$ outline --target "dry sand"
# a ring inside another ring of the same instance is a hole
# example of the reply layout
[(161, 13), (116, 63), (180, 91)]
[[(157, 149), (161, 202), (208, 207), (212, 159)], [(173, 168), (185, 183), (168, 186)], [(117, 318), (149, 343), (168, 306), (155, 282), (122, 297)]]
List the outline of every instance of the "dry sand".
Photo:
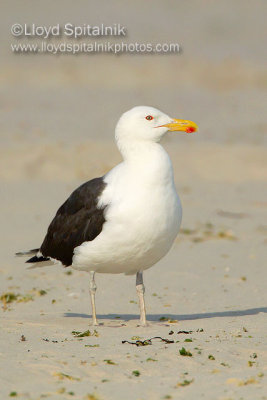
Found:
[[(112, 7), (109, 2), (46, 2), (46, 8), (32, 1), (12, 1), (3, 5), (0, 32), (5, 44), (1, 49), (1, 99), (0, 151), (1, 211), (0, 318), (0, 399), (16, 398), (28, 400), (44, 399), (111, 400), (203, 399), (208, 400), (267, 400), (266, 283), (266, 202), (267, 154), (265, 145), (266, 123), (264, 101), (266, 94), (265, 52), (261, 39), (266, 27), (263, 4), (260, 0), (246, 5), (242, 2), (192, 1), (175, 3), (155, 1), (152, 18), (150, 3), (137, 1), (132, 5), (117, 0)], [(198, 135), (169, 135), (163, 142), (173, 161), (176, 181), (184, 209), (182, 229), (169, 255), (144, 274), (149, 327), (139, 327), (134, 277), (97, 275), (97, 312), (101, 323), (96, 334), (90, 325), (90, 311), (88, 275), (57, 266), (28, 270), (23, 258), (14, 258), (14, 252), (40, 246), (48, 224), (56, 210), (74, 188), (83, 181), (104, 173), (121, 159), (113, 142), (114, 125), (121, 112), (137, 104), (151, 104), (176, 117), (195, 120), (201, 127)], [(57, 57), (15, 56), (10, 53), (9, 25), (16, 22), (54, 23), (68, 20), (75, 22), (122, 22), (129, 27), (129, 40), (162, 42), (179, 41), (184, 53), (177, 56), (97, 56)], [(143, 340), (156, 336), (175, 341), (169, 344), (157, 338), (145, 347), (121, 342)], [(75, 338), (71, 331), (84, 332), (90, 328), (91, 337)], [(179, 354), (182, 347), (193, 356)], [(189, 335), (178, 331), (192, 331)]]
[[(97, 276), (97, 311), (102, 325), (97, 328), (98, 335), (81, 339), (73, 337), (71, 331), (95, 331), (90, 325), (90, 309), (87, 274), (73, 271), (71, 275), (58, 266), (29, 270), (20, 258), (13, 258), (14, 251), (38, 246), (55, 209), (79, 182), (66, 182), (65, 168), (61, 165), (60, 181), (56, 182), (47, 178), (47, 167), (43, 169), (41, 181), (27, 179), (13, 180), (9, 178), (2, 182), (3, 194), (1, 203), (3, 236), (2, 241), (1, 294), (9, 292), (21, 295), (20, 302), (14, 301), (1, 310), (1, 392), (4, 400), (14, 390), (22, 399), (61, 398), (87, 399), (86, 394), (94, 394), (96, 399), (144, 399), (175, 398), (236, 399), (266, 399), (266, 340), (266, 228), (264, 217), (266, 211), (262, 149), (241, 149), (194, 146), (188, 156), (178, 145), (171, 148), (179, 190), (184, 208), (184, 217), (182, 231), (169, 255), (145, 274), (147, 308), (150, 326), (146, 328), (137, 327), (138, 309), (133, 277), (102, 275)], [(139, 347), (129, 344), (122, 344), (123, 340), (135, 341), (134, 336), (145, 339), (157, 336), (176, 341), (170, 345), (155, 339), (150, 346)], [(223, 154), (227, 154), (228, 167), (224, 169), (219, 167)], [(191, 352), (193, 357), (179, 355), (179, 351), (182, 347)], [(177, 334), (182, 330), (190, 330), (192, 334)], [(73, 157), (70, 169), (75, 171), (75, 162)], [(96, 174), (104, 168), (100, 164)], [(39, 290), (45, 290), (46, 294), (40, 295)], [(132, 375), (137, 369), (139, 376)], [(27, 341), (20, 340), (23, 334)], [(168, 321), (160, 321), (163, 316)]]

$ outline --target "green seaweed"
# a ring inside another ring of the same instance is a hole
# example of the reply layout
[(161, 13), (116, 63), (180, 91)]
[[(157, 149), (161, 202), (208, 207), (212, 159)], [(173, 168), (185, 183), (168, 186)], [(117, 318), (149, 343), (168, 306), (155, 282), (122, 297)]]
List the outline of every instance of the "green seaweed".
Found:
[(91, 331), (89, 330), (87, 330), (83, 332), (77, 331), (73, 331), (71, 332), (74, 337), (80, 338), (92, 336), (98, 337), (99, 335), (99, 334), (95, 329), (91, 334)]
[(195, 379), (188, 380), (186, 379), (182, 382), (177, 383), (177, 385), (175, 386), (180, 387), (184, 387), (190, 385), (194, 380)]
[(106, 362), (106, 364), (111, 365), (118, 365), (110, 359), (106, 359), (102, 361)]
[(180, 355), (185, 356), (187, 356), (192, 357), (192, 353), (184, 348), (183, 346), (179, 351)]

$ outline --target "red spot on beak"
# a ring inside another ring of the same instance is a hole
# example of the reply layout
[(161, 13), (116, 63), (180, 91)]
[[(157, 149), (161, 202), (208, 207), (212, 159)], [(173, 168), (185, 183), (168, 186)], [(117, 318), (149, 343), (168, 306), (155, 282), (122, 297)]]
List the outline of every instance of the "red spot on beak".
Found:
[(192, 133), (196, 131), (197, 130), (193, 127), (187, 127), (186, 130), (187, 133)]

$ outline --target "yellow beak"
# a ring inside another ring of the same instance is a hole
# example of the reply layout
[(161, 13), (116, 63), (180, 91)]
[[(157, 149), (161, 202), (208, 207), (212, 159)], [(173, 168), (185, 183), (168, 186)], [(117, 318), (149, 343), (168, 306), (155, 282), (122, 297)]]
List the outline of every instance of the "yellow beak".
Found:
[(176, 119), (174, 117), (173, 122), (172, 122), (168, 124), (162, 125), (162, 127), (166, 127), (170, 130), (168, 131), (184, 131), (188, 133), (190, 133), (194, 132), (198, 130), (198, 128), (197, 124), (193, 122), (188, 120)]

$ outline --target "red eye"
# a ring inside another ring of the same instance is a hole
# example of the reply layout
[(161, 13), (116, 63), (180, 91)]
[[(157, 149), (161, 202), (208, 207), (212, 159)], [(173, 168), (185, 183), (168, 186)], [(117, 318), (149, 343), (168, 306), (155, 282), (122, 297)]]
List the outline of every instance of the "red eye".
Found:
[(154, 119), (153, 116), (149, 115), (145, 117), (147, 118), (145, 119), (149, 120), (153, 120)]

